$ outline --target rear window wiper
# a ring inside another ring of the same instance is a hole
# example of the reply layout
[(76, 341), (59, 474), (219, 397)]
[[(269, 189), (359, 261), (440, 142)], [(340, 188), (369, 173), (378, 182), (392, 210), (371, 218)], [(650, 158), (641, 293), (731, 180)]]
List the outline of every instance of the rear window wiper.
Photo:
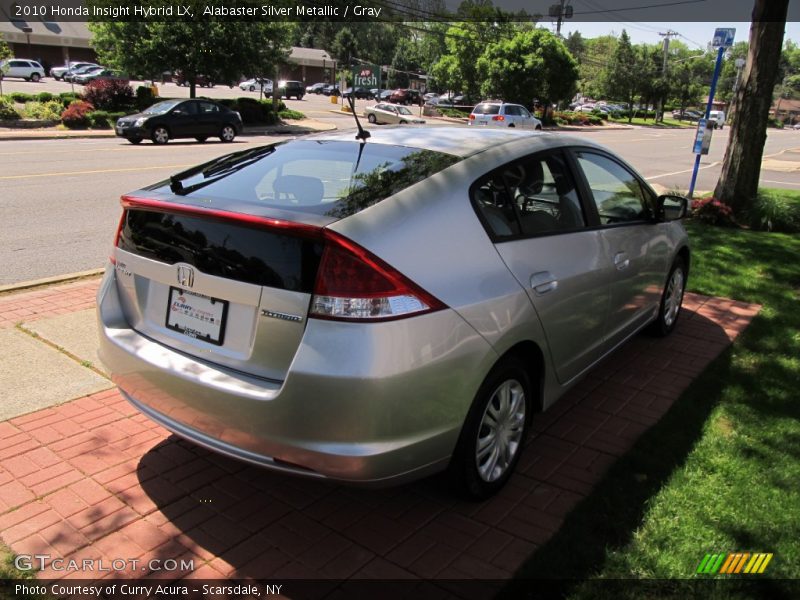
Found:
[[(170, 189), (176, 195), (186, 195), (256, 162), (261, 159), (275, 152), (275, 145), (236, 152), (178, 173), (169, 177)], [(207, 179), (188, 186), (183, 186), (183, 181), (201, 173)]]

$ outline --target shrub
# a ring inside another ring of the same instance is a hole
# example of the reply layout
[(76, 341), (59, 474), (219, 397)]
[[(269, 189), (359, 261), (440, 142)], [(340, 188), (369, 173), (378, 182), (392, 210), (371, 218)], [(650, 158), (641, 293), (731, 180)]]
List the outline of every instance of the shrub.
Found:
[(42, 92), (37, 95), (37, 101), (42, 103), (49, 102), (55, 99), (56, 97), (55, 95), (49, 92)]
[(744, 212), (743, 217), (751, 228), (760, 230), (793, 233), (800, 232), (800, 203), (777, 192), (760, 192), (749, 208)]
[(89, 124), (89, 119), (88, 114), (95, 109), (90, 103), (81, 100), (77, 100), (72, 102), (66, 110), (62, 113), (61, 118), (64, 125), (69, 128), (86, 128)]
[(84, 88), (83, 99), (100, 110), (117, 111), (134, 105), (134, 96), (132, 88), (126, 81), (110, 79), (96, 79), (88, 83)]
[(784, 122), (781, 120), (777, 118), (769, 118), (768, 121), (768, 126), (771, 127), (781, 129), (785, 128), (784, 127)]
[(46, 102), (32, 101), (25, 104), (22, 113), (25, 118), (39, 120), (60, 120), (63, 109), (61, 101), (52, 101)]
[(153, 94), (152, 88), (148, 86), (138, 86), (136, 90), (136, 105), (139, 110), (142, 110), (152, 105), (155, 101), (155, 97)]
[(26, 103), (35, 100), (35, 96), (31, 94), (20, 92), (13, 92), (8, 95), (14, 101), (18, 103)]
[(708, 197), (698, 200), (693, 200), (691, 208), (693, 218), (708, 224), (730, 226), (735, 224), (733, 217), (733, 211), (728, 205), (713, 197)]
[(305, 115), (301, 112), (293, 110), (287, 109), (279, 112), (278, 115), (281, 119), (286, 120), (300, 120), (305, 118)]
[(16, 120), (20, 118), (20, 115), (17, 111), (14, 105), (13, 101), (4, 96), (0, 96), (0, 120)]

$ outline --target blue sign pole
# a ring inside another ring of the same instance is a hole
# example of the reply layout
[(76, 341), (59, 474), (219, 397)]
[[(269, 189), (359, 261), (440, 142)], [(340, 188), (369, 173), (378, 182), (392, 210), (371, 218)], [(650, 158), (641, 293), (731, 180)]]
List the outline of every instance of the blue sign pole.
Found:
[[(713, 102), (716, 88), (722, 64), (723, 56), (726, 48), (724, 45), (719, 47), (715, 68), (711, 84), (708, 101), (705, 113), (705, 120), (709, 119), (710, 112), (713, 106)], [(692, 199), (701, 158), (701, 154), (697, 152), (688, 195)]]

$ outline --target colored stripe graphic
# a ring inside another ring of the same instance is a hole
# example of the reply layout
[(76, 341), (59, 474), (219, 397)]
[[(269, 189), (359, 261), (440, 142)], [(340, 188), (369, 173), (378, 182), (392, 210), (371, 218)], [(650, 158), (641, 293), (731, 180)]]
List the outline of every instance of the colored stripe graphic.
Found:
[(764, 573), (773, 556), (773, 553), (759, 553), (740, 552), (736, 553), (706, 554), (696, 569), (696, 573), (701, 574), (759, 574)]

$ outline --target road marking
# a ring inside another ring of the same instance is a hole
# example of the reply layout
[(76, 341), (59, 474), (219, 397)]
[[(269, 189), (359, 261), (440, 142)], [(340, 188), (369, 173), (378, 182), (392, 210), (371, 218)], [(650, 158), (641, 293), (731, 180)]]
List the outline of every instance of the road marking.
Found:
[(770, 183), (775, 184), (788, 185), (798, 187), (800, 187), (800, 183), (796, 182), (779, 181), (775, 180), (763, 180), (763, 179), (759, 181), (762, 183)]
[(116, 169), (92, 170), (68, 172), (46, 173), (26, 174), (22, 175), (0, 176), (0, 180), (21, 179), (60, 176), (85, 175), (89, 174), (112, 173), (139, 171), (145, 171), (157, 169), (172, 169), (192, 166), (192, 164), (165, 165), (161, 166), (150, 166)]
[[(679, 171), (650, 176), (645, 176), (645, 179), (654, 179), (692, 172), (693, 168), (689, 169)], [(701, 170), (706, 169), (721, 165), (723, 163), (720, 161), (704, 166), (698, 168)]]

